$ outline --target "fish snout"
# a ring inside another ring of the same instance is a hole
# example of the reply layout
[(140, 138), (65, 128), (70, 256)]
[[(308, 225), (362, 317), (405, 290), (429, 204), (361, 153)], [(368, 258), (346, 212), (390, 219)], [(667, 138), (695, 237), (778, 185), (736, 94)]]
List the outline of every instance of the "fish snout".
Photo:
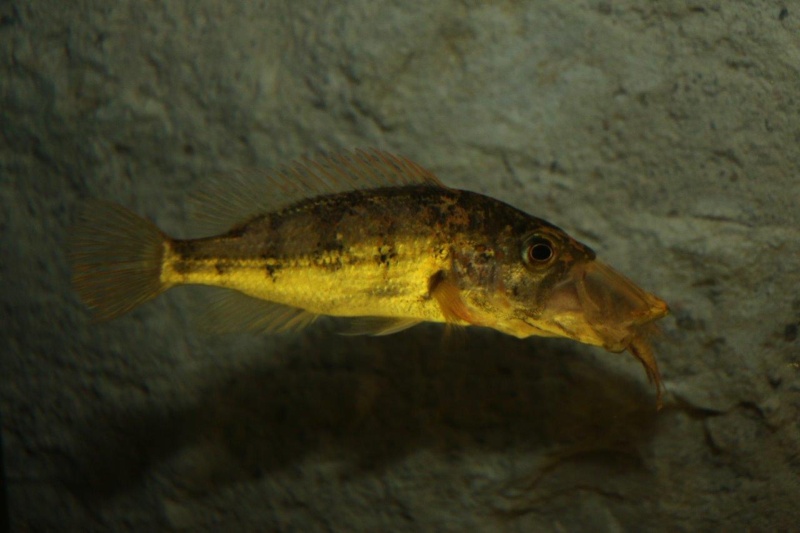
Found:
[(643, 364), (649, 380), (657, 386), (657, 404), (660, 409), (662, 392), (661, 375), (648, 337), (658, 329), (653, 322), (669, 314), (668, 305), (663, 300), (641, 288), (629, 279), (602, 262), (590, 259), (576, 264), (566, 274), (550, 291), (541, 322), (546, 325), (545, 330), (557, 335), (569, 337), (584, 343), (600, 346), (611, 352), (622, 352), (627, 350)]
[(576, 281), (579, 298), (590, 320), (630, 326), (646, 324), (663, 317), (669, 312), (668, 305), (663, 300), (644, 290), (632, 281), (609, 266), (599, 261), (592, 261), (583, 264), (576, 274), (583, 279)]
[(608, 350), (616, 352), (625, 350), (634, 339), (649, 329), (647, 325), (669, 313), (669, 307), (663, 300), (644, 290), (626, 277), (601, 261), (590, 260), (576, 264), (552, 290), (547, 307), (551, 317), (567, 335), (587, 343), (602, 346)]

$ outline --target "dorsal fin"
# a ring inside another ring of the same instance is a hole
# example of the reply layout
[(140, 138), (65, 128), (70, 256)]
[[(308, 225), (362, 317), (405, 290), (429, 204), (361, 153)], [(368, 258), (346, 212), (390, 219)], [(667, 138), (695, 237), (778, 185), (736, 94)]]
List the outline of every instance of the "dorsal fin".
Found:
[(438, 187), (445, 187), (434, 174), (409, 159), (376, 149), (364, 150), (359, 149), (314, 159), (304, 158), (271, 171), (247, 170), (214, 178), (193, 197), (194, 212), (204, 231), (220, 233), (255, 216), (275, 211), (304, 199), (353, 190), (364, 190), (387, 187), (423, 184)]

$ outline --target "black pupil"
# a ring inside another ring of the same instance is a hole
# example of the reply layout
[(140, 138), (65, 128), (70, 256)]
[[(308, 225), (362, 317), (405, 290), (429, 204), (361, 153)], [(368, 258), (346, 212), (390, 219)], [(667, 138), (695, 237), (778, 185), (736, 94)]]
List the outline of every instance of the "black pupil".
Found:
[(531, 246), (529, 254), (531, 259), (538, 262), (543, 262), (548, 260), (552, 257), (553, 253), (552, 249), (549, 244), (543, 243), (536, 243)]

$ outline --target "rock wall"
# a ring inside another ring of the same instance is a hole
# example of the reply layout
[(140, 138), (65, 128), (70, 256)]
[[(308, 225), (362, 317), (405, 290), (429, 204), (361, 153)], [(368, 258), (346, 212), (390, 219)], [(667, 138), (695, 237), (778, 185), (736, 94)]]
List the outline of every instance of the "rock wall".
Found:
[[(421, 3), (388, 0), (240, 2), (84, 1), (28, 0), (0, 4), (0, 162), (2, 427), (11, 518), (14, 530), (477, 531), (789, 529), (800, 523), (800, 339), (800, 8), (787, 1), (448, 1)], [(292, 337), (209, 337), (192, 326), (194, 291), (176, 290), (111, 323), (93, 324), (69, 287), (64, 243), (80, 202), (92, 196), (117, 201), (149, 217), (173, 235), (190, 235), (186, 196), (207, 176), (244, 167), (270, 167), (316, 151), (373, 146), (404, 154), (433, 170), (448, 184), (495, 196), (563, 227), (629, 276), (670, 302), (673, 312), (656, 343), (667, 389), (663, 411), (655, 413), (653, 391), (635, 360), (564, 340), (516, 339), (476, 328), (450, 338), (438, 326), (423, 326), (386, 338), (338, 337), (324, 323)]]

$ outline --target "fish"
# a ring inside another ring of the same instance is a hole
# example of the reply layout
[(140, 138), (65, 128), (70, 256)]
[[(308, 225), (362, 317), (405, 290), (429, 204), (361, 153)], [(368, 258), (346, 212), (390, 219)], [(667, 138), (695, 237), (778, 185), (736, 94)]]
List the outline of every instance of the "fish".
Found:
[(70, 234), (69, 252), (74, 290), (98, 321), (117, 318), (171, 288), (182, 285), (205, 285), (224, 289), (213, 304), (215, 328), (264, 333), (300, 331), (321, 316), (335, 317), (340, 333), (354, 335), (390, 335), (423, 322), (491, 328), (515, 337), (564, 337), (613, 352), (629, 351), (643, 365), (649, 381), (655, 385), (658, 409), (662, 404), (662, 379), (650, 341), (658, 320), (669, 313), (667, 304), (597, 258), (593, 250), (554, 225), (489, 196), (445, 186), (432, 172), (404, 157), (375, 149), (358, 149), (315, 158), (303, 158), (272, 170), (240, 172), (214, 179), (193, 199), (207, 238), (172, 239), (150, 221), (117, 204), (98, 200), (87, 203)]

